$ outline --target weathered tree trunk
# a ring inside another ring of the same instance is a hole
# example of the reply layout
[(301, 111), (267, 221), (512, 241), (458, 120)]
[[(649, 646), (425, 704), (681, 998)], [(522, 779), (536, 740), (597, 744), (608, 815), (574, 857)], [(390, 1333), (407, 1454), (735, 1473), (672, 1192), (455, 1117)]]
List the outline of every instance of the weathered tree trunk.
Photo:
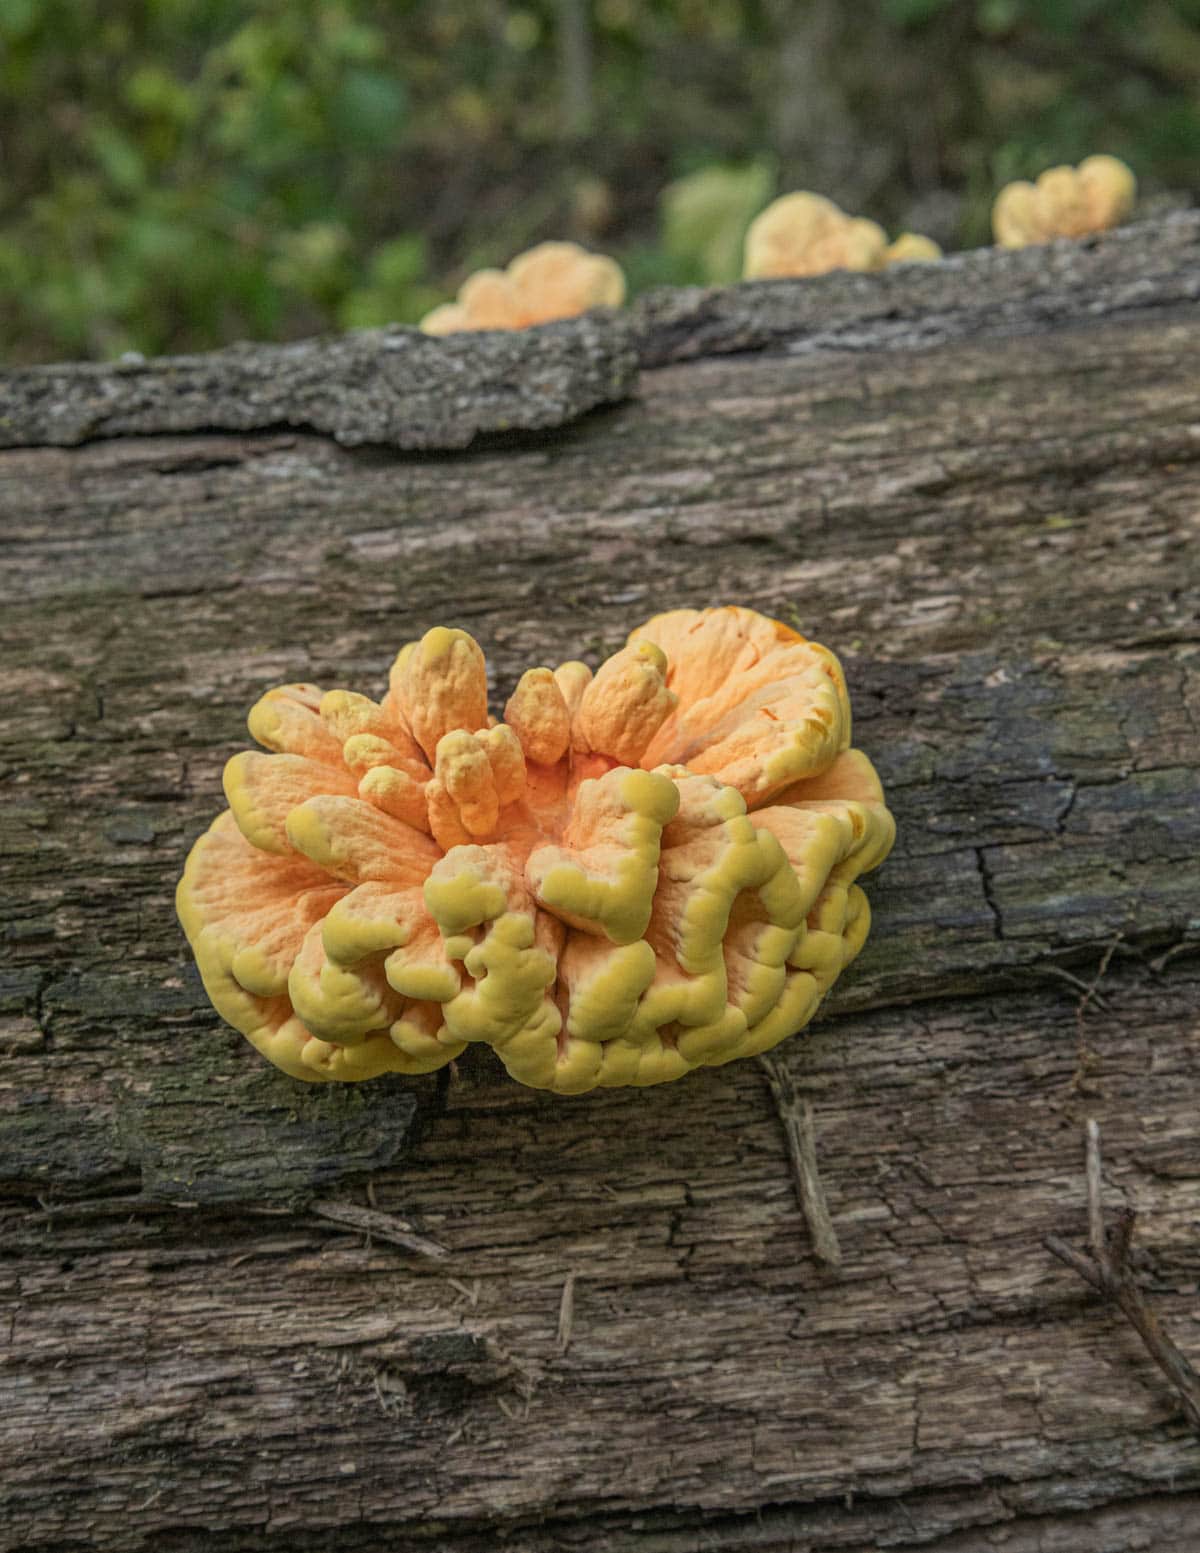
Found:
[[(459, 410), (429, 417), (419, 453), (326, 438), (304, 389), (255, 421), (211, 362), (210, 406), (192, 434), (155, 387), (133, 423), (79, 417), (56, 436), (55, 405), (85, 403), (103, 377), (95, 368), (12, 374), (3, 388), (0, 1541), (8, 1549), (1195, 1549), (1200, 1538), (1200, 1444), (1176, 1397), (1121, 1316), (1049, 1256), (1047, 1234), (1082, 1243), (1086, 1230), (1082, 1122), (1103, 1127), (1108, 1207), (1135, 1207), (1138, 1278), (1156, 1314), (1192, 1362), (1200, 1358), (1200, 219), (1019, 255), (985, 254), (883, 276), (735, 288), (650, 301), (624, 322), (458, 346)], [(434, 622), (461, 623), (480, 638), (501, 699), (526, 664), (601, 654), (644, 617), (676, 603), (742, 602), (796, 624), (843, 656), (856, 714), (899, 821), (898, 848), (869, 887), (874, 933), (823, 1018), (780, 1054), (812, 1098), (841, 1278), (817, 1268), (793, 1191), (782, 1130), (760, 1067), (748, 1061), (646, 1092), (598, 1092), (572, 1101), (519, 1088), (473, 1052), (451, 1078), (307, 1088), (271, 1071), (207, 1006), (173, 915), (172, 892), (187, 846), (220, 805), (220, 771), (263, 687), (295, 679), (378, 690), (398, 645)], [(547, 352), (584, 353), (559, 379), (628, 388), (629, 338), (644, 363), (632, 399), (572, 420), (569, 390), (543, 419), (525, 386)], [(525, 406), (526, 424), (559, 427), (437, 452), (485, 426), (473, 380)], [(383, 440), (406, 445), (405, 384), (384, 373)], [(329, 395), (325, 429), (356, 441)]]

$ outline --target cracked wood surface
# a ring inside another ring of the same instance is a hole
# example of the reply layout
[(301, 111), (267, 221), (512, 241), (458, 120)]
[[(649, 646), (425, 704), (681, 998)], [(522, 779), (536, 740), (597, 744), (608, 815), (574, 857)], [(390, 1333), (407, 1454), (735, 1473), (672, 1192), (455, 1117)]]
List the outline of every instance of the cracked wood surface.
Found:
[[(313, 435), (146, 437), (0, 455), (6, 607), (3, 617), (0, 1160), (4, 1198), (0, 1545), (16, 1548), (365, 1549), (388, 1545), (543, 1553), (570, 1548), (939, 1549), (1192, 1549), (1200, 1526), (1200, 1446), (1133, 1334), (1045, 1253), (1044, 1234), (1086, 1235), (1081, 1118), (1102, 1123), (1109, 1205), (1137, 1208), (1142, 1286), (1185, 1353), (1200, 1360), (1197, 1111), (1200, 594), (1200, 323), (1175, 278), (1087, 321), (981, 310), (979, 328), (943, 345), (794, 349), (785, 329), (757, 350), (644, 370), (635, 401), (521, 444), (438, 458), (343, 448)], [(775, 613), (841, 652), (854, 696), (857, 740), (877, 761), (901, 830), (895, 854), (869, 882), (874, 934), (823, 1019), (780, 1053), (814, 1099), (823, 1175), (844, 1259), (839, 1282), (813, 1264), (762, 1071), (746, 1062), (654, 1090), (558, 1100), (514, 1087), (476, 1052), (448, 1079), (309, 1089), (270, 1071), (207, 1010), (171, 912), (184, 850), (220, 803), (219, 774), (262, 687), (295, 678), (378, 691), (397, 645), (438, 621), (466, 625), (489, 652), (499, 702), (527, 663), (606, 652), (655, 608), (725, 599)], [(309, 1210), (334, 1201), (395, 1216), (447, 1254), (435, 1259)], [(1075, 1005), (1116, 939), (1107, 974), (1081, 1018)]]

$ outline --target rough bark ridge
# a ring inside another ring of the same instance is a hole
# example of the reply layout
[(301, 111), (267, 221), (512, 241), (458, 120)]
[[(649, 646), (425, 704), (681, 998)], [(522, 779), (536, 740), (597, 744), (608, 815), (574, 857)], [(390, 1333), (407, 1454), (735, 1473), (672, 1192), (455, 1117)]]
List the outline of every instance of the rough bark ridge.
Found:
[[(314, 434), (141, 435), (0, 456), (6, 606), (0, 621), (0, 932), (3, 1441), (0, 1546), (25, 1549), (443, 1550), (734, 1549), (1006, 1551), (1193, 1549), (1200, 1534), (1200, 1445), (1134, 1334), (1043, 1249), (1047, 1233), (1081, 1244), (1087, 1231), (1081, 1121), (1102, 1125), (1108, 1208), (1136, 1207), (1140, 1284), (1185, 1353), (1197, 1362), (1198, 1048), (1200, 453), (1200, 225), (1192, 218), (1040, 256), (977, 255), (938, 269), (658, 299), (640, 313), (638, 398), (553, 431), (446, 457), (348, 448)], [(171, 896), (186, 848), (220, 803), (219, 773), (261, 688), (296, 678), (378, 691), (397, 646), (436, 621), (467, 625), (489, 651), (498, 702), (527, 664), (605, 652), (657, 607), (728, 600), (770, 611), (842, 652), (862, 746), (877, 760), (901, 829), (896, 854), (868, 884), (876, 924), (867, 950), (812, 1033), (779, 1049), (796, 1084), (812, 1096), (843, 1274), (834, 1282), (813, 1263), (762, 1070), (744, 1062), (653, 1091), (556, 1100), (515, 1087), (478, 1053), (452, 1079), (308, 1089), (270, 1071), (208, 1011), (173, 918)], [(66, 403), (94, 369), (56, 368), (46, 380)]]
[(0, 382), (0, 446), (75, 446), (102, 437), (201, 431), (249, 431), (285, 427), (323, 432), (349, 448), (371, 443), (416, 450), (463, 448), (482, 434), (542, 430), (566, 424), (595, 407), (625, 398), (636, 379), (637, 358), (625, 318), (599, 313), (533, 331), (454, 336), (443, 343), (400, 325), (274, 347), (238, 345), (207, 355), (146, 360), (136, 356), (113, 364), (37, 367), (9, 373)]

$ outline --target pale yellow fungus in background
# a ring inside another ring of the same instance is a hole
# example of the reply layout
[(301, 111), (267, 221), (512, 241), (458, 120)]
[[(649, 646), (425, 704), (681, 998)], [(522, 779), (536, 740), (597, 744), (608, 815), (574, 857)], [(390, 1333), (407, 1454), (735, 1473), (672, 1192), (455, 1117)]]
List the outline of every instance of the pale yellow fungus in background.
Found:
[(250, 714), (249, 729), (268, 752), (234, 755), (224, 773), (229, 807), (193, 848), (177, 893), (177, 908), (215, 1008), (278, 1066), (299, 1079), (334, 1080), (437, 1069), (475, 1041), (491, 1046), (516, 1080), (560, 1092), (671, 1081), (696, 1067), (762, 1052), (801, 1028), (865, 940), (871, 917), (857, 878), (886, 857), (895, 829), (870, 760), (850, 745), (850, 706), (837, 658), (782, 624), (744, 608), (672, 611), (649, 620), (594, 676), (580, 662), (527, 671), (497, 724), (488, 716), (483, 652), (465, 631), (436, 628), (398, 654), (383, 701), (300, 683), (267, 692)]
[(625, 298), (625, 281), (621, 269), (613, 259), (591, 253), (572, 242), (545, 242), (516, 257), (504, 271), (488, 269), (473, 274), (460, 288), (456, 302), (441, 305), (426, 315), (419, 326), (428, 334), (439, 335), (472, 330), (516, 330), (549, 321), (577, 316), (596, 306), (619, 306)]
[(887, 247), (886, 254), (886, 264), (935, 262), (944, 257), (943, 252), (939, 245), (929, 238), (919, 234), (904, 232)]
[(1115, 227), (1131, 213), (1136, 196), (1136, 179), (1129, 166), (1109, 154), (1087, 157), (1077, 168), (1061, 166), (1048, 169), (1033, 183), (1018, 181), (1003, 187), (993, 204), (992, 221), (996, 242), (1003, 247), (1019, 248), (1063, 238), (1076, 238)]
[(884, 230), (873, 221), (849, 216), (827, 197), (803, 191), (781, 196), (757, 216), (746, 233), (743, 273), (745, 279), (818, 276), (835, 270), (878, 271), (895, 262), (927, 262), (942, 258), (941, 249), (930, 239), (906, 232), (890, 247)]

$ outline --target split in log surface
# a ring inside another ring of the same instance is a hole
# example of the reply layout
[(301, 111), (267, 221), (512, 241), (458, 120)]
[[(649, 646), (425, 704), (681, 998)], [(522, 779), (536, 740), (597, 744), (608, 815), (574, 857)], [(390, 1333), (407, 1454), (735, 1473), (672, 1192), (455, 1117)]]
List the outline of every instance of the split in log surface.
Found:
[[(346, 448), (313, 433), (142, 435), (0, 455), (0, 525), (6, 605), (0, 625), (0, 957), (1, 1395), (0, 1547), (355, 1551), (387, 1545), (539, 1553), (589, 1547), (989, 1551), (1194, 1549), (1200, 1536), (1200, 1443), (1134, 1333), (1044, 1250), (1043, 1236), (1087, 1237), (1080, 1125), (1094, 1115), (1105, 1135), (1106, 1197), (1138, 1212), (1139, 1287), (1193, 1364), (1198, 1361), (1200, 810), (1200, 375), (1200, 220), (1044, 255), (1053, 285), (1020, 292), (1032, 270), (991, 254), (924, 271), (771, 287), (769, 331), (754, 288), (645, 306), (635, 398), (555, 430), (450, 456)], [(900, 827), (896, 853), (869, 882), (873, 936), (819, 1022), (778, 1054), (814, 1105), (822, 1175), (843, 1259), (837, 1282), (815, 1264), (760, 1067), (741, 1063), (652, 1090), (556, 1099), (515, 1087), (482, 1052), (441, 1078), (310, 1089), (269, 1070), (208, 1008), (173, 918), (172, 891), (188, 845), (220, 805), (220, 772), (261, 689), (294, 679), (379, 692), (396, 647), (436, 622), (465, 625), (488, 651), (499, 705), (527, 664), (603, 655), (657, 608), (730, 601), (771, 613), (840, 651), (851, 683), (858, 743), (876, 760)], [(825, 296), (838, 328), (822, 342), (810, 316)], [(1091, 263), (1093, 307), (1065, 272)], [(1107, 972), (1078, 1020), (1075, 1007), (1107, 954)], [(955, 328), (920, 332), (939, 305)]]

